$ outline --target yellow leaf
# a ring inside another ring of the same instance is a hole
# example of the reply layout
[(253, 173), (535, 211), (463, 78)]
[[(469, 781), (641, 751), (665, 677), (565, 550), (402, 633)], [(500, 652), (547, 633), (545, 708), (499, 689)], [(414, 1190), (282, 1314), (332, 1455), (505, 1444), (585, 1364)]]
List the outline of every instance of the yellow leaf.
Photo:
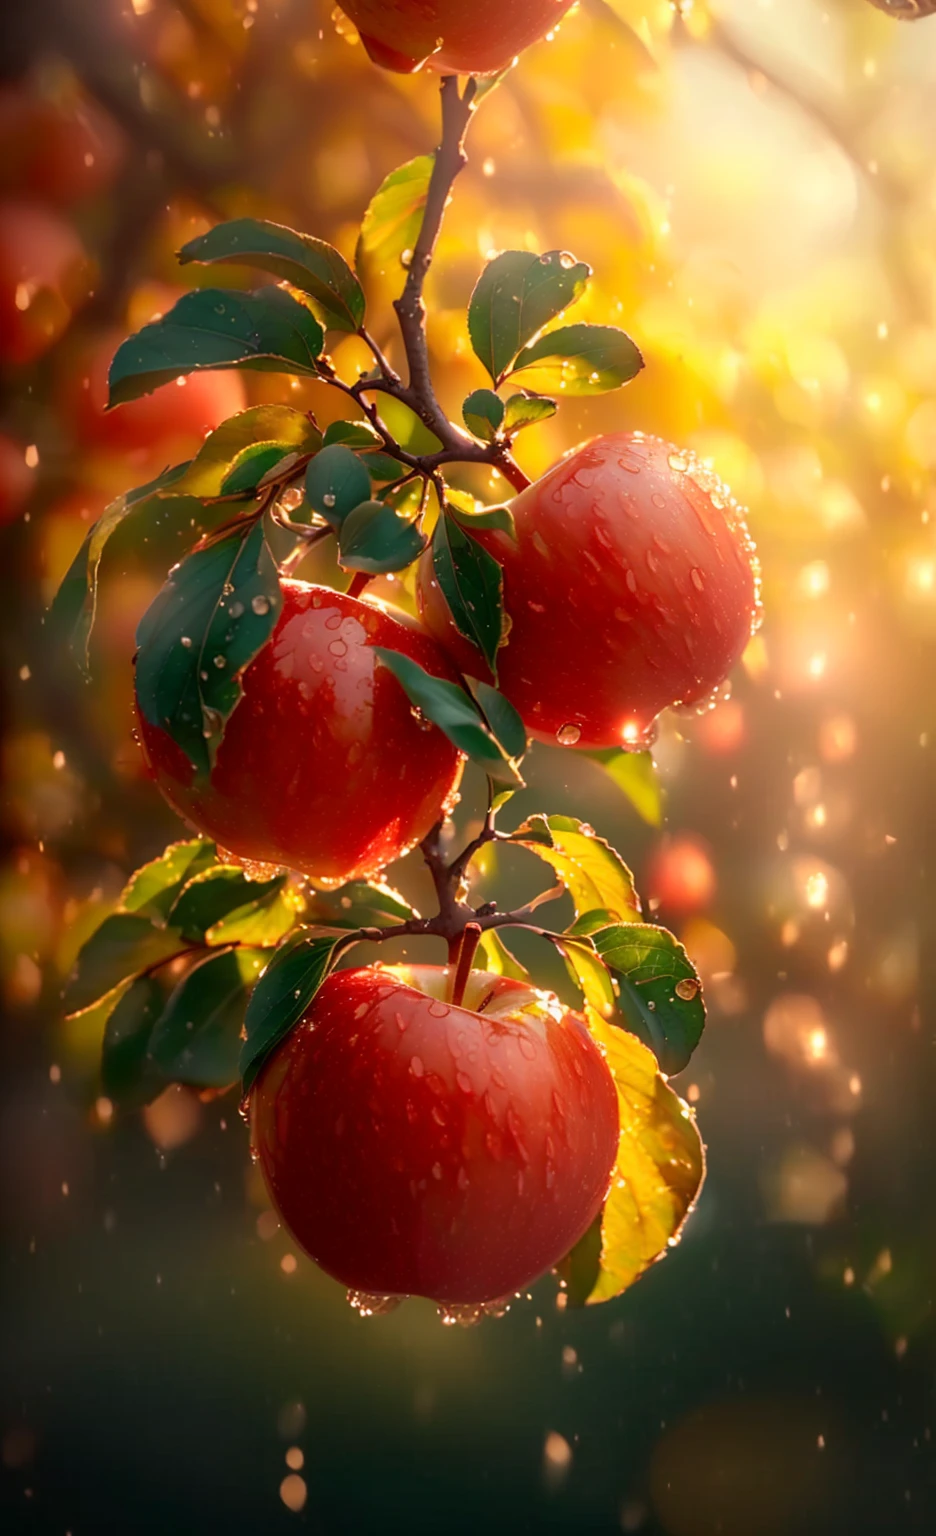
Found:
[(512, 836), (511, 840), (521, 844), (550, 864), (571, 895), (577, 918), (584, 912), (603, 909), (619, 921), (625, 921), (641, 912), (631, 873), (617, 852), (585, 823), (576, 818), (556, 815), (547, 817), (537, 815), (530, 818)]
[(616, 1084), (621, 1118), (621, 1139), (610, 1192), (602, 1214), (599, 1266), (587, 1293), (572, 1298), (592, 1304), (611, 1299), (626, 1289), (678, 1239), (683, 1225), (700, 1193), (705, 1173), (704, 1149), (692, 1113), (659, 1073), (654, 1056), (636, 1038), (604, 1021), (593, 1008), (586, 1008), (589, 1030), (604, 1054)]

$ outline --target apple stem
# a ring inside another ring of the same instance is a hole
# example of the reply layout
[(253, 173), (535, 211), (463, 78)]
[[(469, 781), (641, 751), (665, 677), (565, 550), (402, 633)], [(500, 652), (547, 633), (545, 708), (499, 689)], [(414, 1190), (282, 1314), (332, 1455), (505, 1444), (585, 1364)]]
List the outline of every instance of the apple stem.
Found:
[[(450, 1001), (453, 1006), (460, 1006), (464, 997), (465, 990), (482, 934), (481, 924), (470, 922), (465, 927), (457, 951), (457, 955), (451, 989)], [(452, 956), (453, 943), (450, 943), (450, 964), (453, 963)]]
[(371, 574), (363, 571), (360, 571), (355, 573), (344, 595), (354, 598), (358, 597), (366, 588), (373, 578)]

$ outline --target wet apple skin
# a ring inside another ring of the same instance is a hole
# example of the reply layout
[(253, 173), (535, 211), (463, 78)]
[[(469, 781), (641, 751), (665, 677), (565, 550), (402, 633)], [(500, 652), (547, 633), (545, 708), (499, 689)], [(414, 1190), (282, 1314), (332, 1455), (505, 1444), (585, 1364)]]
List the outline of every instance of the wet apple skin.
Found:
[[(351, 1289), (375, 1295), (420, 1295), (451, 1304), (473, 1304), (501, 1298), (525, 1287), (564, 1256), (595, 1218), (607, 1193), (620, 1135), (616, 1091), (608, 1068), (579, 1016), (557, 1005), (546, 1019), (498, 1020), (435, 1000), (378, 966), (334, 973), (325, 981), (303, 1021), (275, 1052), (253, 1090), (253, 1143), (271, 1198), (294, 1238), (321, 1267)], [(492, 989), (516, 988), (517, 983), (491, 976)]]
[(506, 68), (522, 50), (543, 37), (560, 22), (573, 0), (488, 0), (381, 0), (342, 0), (341, 8), (357, 26), (370, 57), (382, 67), (407, 74), (423, 66), (438, 72), (484, 75)]
[[(759, 575), (756, 556), (740, 509), (714, 475), (674, 445), (636, 432), (603, 435), (577, 448), (511, 502), (517, 541), (501, 530), (483, 529), (474, 536), (501, 563), (510, 634), (498, 654), (499, 683), (535, 738), (546, 742), (593, 748), (644, 745), (659, 711), (674, 704), (696, 705), (712, 696), (740, 657), (759, 618)], [(488, 669), (474, 646), (457, 632), (434, 576), (430, 551), (419, 562), (417, 594), (422, 619), (463, 672), (489, 679)]]
[(420, 841), (454, 802), (463, 760), (441, 730), (417, 718), (399, 683), (374, 654), (375, 645), (403, 652), (438, 677), (455, 678), (451, 666), (425, 631), (371, 602), (300, 582), (282, 581), (283, 609), (270, 640), (243, 674), (243, 696), (229, 718), (209, 781), (200, 785), (187, 758), (166, 731), (136, 713), (143, 755), (163, 795), (183, 818), (230, 853), (250, 863), (284, 866), (332, 884), (373, 876)]

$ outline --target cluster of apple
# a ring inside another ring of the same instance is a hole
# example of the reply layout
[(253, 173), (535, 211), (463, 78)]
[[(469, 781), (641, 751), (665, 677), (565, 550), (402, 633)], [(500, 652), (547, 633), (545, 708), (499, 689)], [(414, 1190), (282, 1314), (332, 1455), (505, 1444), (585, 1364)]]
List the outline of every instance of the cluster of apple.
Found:
[[(425, 173), (424, 219), (398, 307), (408, 383), (371, 338), (359, 271), (316, 238), (252, 218), (221, 225), (182, 249), (182, 261), (237, 263), (279, 280), (252, 292), (200, 289), (119, 347), (109, 376), (114, 417), (175, 379), (227, 368), (273, 368), (326, 380), (353, 402), (353, 416), (321, 433), (312, 418), (284, 407), (254, 407), (217, 426), (193, 459), (119, 499), (90, 534), (56, 602), (79, 654), (87, 651), (100, 557), (113, 526), (178, 519), (199, 538), (140, 623), (135, 680), (140, 746), (161, 792), (198, 835), (140, 871), (79, 959), (69, 1003), (102, 1010), (106, 1090), (132, 1099), (173, 1080), (215, 1089), (242, 1077), (255, 1148), (276, 1208), (303, 1248), (373, 1311), (376, 1297), (430, 1296), (449, 1308), (497, 1303), (557, 1264), (583, 1300), (614, 1295), (667, 1247), (698, 1193), (703, 1163), (695, 1125), (663, 1076), (684, 1067), (704, 1023), (699, 980), (685, 952), (665, 930), (643, 921), (632, 879), (620, 856), (575, 817), (532, 817), (508, 834), (494, 819), (517, 786), (529, 738), (566, 751), (625, 753), (645, 747), (661, 709), (708, 700), (740, 655), (758, 618), (758, 567), (741, 511), (715, 475), (676, 447), (635, 431), (607, 434), (577, 448), (531, 485), (512, 456), (519, 431), (556, 411), (558, 397), (618, 388), (643, 366), (633, 342), (613, 326), (555, 326), (582, 293), (590, 270), (566, 253), (503, 252), (483, 271), (468, 307), (469, 335), (494, 387), (476, 390), (463, 404), (464, 429), (443, 418), (427, 378), (421, 290), (450, 186), (460, 165), (476, 87), (443, 80), (443, 142)], [(560, 18), (567, 5), (348, 4), (374, 60), (392, 67), (493, 72)], [(549, 864), (575, 905), (575, 923), (560, 933), (539, 926), (538, 901), (513, 914), (469, 903), (468, 867), (487, 842), (514, 842)], [(531, 928), (561, 951), (584, 999), (579, 1012), (534, 985), (499, 937), (513, 926)], [(488, 778), (489, 812), (479, 836), (450, 857), (448, 824), (467, 759)], [(447, 943), (448, 966), (345, 965), (354, 944), (420, 936)], [(419, 844), (436, 886), (439, 913), (422, 919), (382, 882), (384, 869)], [(446, 483), (446, 466), (459, 460), (496, 467), (518, 491), (506, 505), (484, 508)], [(351, 381), (339, 378), (324, 346), (328, 330), (357, 334), (373, 351), (375, 369)], [(390, 433), (379, 407), (390, 395), (433, 429), (439, 448), (420, 454)], [(343, 592), (292, 575), (311, 549), (330, 539), (351, 582)], [(366, 592), (371, 580), (391, 574), (401, 607)], [(363, 225), (372, 231), (384, 216), (381, 188)]]

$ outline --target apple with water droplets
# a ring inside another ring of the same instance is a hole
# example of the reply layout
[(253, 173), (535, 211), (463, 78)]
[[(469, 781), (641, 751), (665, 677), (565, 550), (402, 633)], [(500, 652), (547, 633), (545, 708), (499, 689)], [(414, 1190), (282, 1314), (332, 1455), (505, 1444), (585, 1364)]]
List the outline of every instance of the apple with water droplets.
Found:
[[(521, 714), (528, 732), (541, 741), (585, 748), (646, 746), (659, 711), (671, 705), (697, 706), (711, 698), (741, 655), (759, 619), (759, 566), (741, 509), (712, 471), (673, 445), (637, 432), (603, 435), (574, 450), (511, 502), (517, 540), (501, 529), (480, 529), (472, 536), (501, 563), (509, 633), (498, 655), (499, 686)], [(464, 672), (486, 680), (491, 675), (478, 649), (457, 631), (434, 574), (431, 550), (419, 562), (417, 592), (422, 619)]]
[(452, 972), (446, 967), (379, 965), (331, 973), (302, 1019), (265, 1064), (251, 1097), (252, 1140), (272, 1201), (296, 1241), (323, 1269), (353, 1290), (372, 1297), (418, 1295), (452, 1306), (483, 1304), (520, 1291), (565, 1255), (594, 1220), (608, 1192), (620, 1137), (617, 1096), (610, 1070), (580, 1016), (531, 984), (480, 971), (470, 972), (460, 1006), (450, 1003)]
[(414, 847), (455, 804), (463, 759), (440, 729), (419, 717), (391, 672), (378, 661), (374, 646), (407, 654), (433, 675), (453, 680), (456, 675), (434, 642), (418, 625), (388, 605), (297, 581), (281, 580), (283, 606), (272, 635), (241, 677), (243, 695), (230, 715), (209, 779), (199, 780), (187, 756), (162, 726), (145, 718), (137, 700), (139, 734), (145, 760), (163, 795), (184, 819), (246, 865), (289, 867), (331, 886), (373, 876)]
[(390, 70), (409, 74), (424, 66), (442, 73), (488, 75), (508, 67), (521, 51), (550, 32), (570, 8), (573, 0), (512, 0), (507, 6), (500, 0), (420, 0), (341, 0), (341, 8), (359, 29), (364, 46), (374, 63)]

